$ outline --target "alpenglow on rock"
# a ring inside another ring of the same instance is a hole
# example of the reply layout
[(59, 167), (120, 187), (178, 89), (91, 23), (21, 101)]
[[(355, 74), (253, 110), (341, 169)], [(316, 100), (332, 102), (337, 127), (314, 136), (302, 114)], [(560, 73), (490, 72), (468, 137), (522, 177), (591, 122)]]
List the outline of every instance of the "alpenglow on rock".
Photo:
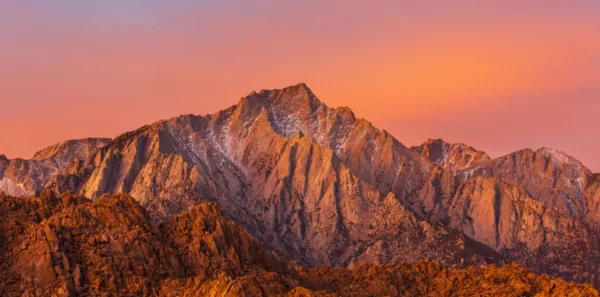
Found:
[(397, 265), (352, 264), (352, 269), (325, 267), (314, 269), (295, 267), (261, 248), (258, 242), (245, 230), (226, 218), (221, 210), (213, 203), (202, 202), (189, 210), (156, 224), (136, 200), (126, 194), (104, 195), (94, 201), (69, 193), (58, 196), (45, 189), (38, 198), (15, 198), (0, 193), (0, 236), (5, 239), (0, 250), (0, 296), (8, 296), (265, 296), (447, 296), (507, 296), (511, 294), (518, 296), (539, 294), (545, 296), (598, 296), (598, 292), (590, 285), (580, 285), (542, 275), (536, 275), (521, 265), (513, 264), (500, 268), (492, 266), (470, 268), (466, 270), (447, 269), (436, 263), (425, 262)]
[(0, 192), (4, 192), (9, 195), (21, 197), (33, 196), (44, 187), (49, 180), (70, 163), (77, 160), (82, 160), (88, 157), (90, 153), (97, 148), (107, 144), (112, 140), (104, 138), (88, 138), (86, 139), (65, 141), (46, 148), (34, 154), (33, 158), (28, 160), (22, 159), (14, 159), (10, 160), (3, 155), (0, 158)]
[(299, 84), (288, 88), (255, 92), (241, 99), (238, 104), (214, 114), (201, 116), (187, 115), (161, 121), (121, 135), (111, 142), (95, 150), (83, 159), (70, 162), (52, 175), (46, 186), (59, 192), (71, 191), (94, 200), (107, 193), (126, 193), (134, 197), (157, 221), (165, 221), (206, 201), (217, 203), (227, 217), (244, 227), (266, 248), (285, 258), (307, 266), (333, 265), (350, 266), (357, 262), (394, 263), (433, 260), (448, 266), (464, 266), (515, 261), (526, 265), (535, 271), (582, 282), (600, 283), (596, 267), (599, 262), (598, 225), (599, 178), (576, 160), (561, 152), (549, 149), (525, 150), (493, 159), (483, 152), (462, 144), (450, 144), (440, 140), (430, 140), (420, 146), (409, 149), (388, 133), (355, 116), (349, 108), (331, 108), (319, 100), (305, 84)]
[(155, 218), (164, 219), (177, 214), (204, 200), (216, 201), (228, 216), (246, 228), (266, 246), (283, 256), (309, 266), (328, 264), (344, 266), (356, 261), (366, 261), (382, 263), (431, 259), (450, 265), (466, 265), (501, 261), (501, 257), (488, 248), (442, 226), (434, 226), (416, 216), (400, 202), (419, 190), (431, 167), (427, 161), (401, 144), (386, 132), (378, 130), (365, 120), (357, 119), (347, 108), (333, 109), (320, 102), (304, 84), (285, 89), (254, 93), (242, 99), (237, 105), (213, 115), (201, 116), (188, 115), (157, 123), (120, 136), (84, 161), (67, 168), (52, 180), (52, 188), (60, 192), (72, 190), (93, 199), (107, 193), (125, 192), (137, 198)]

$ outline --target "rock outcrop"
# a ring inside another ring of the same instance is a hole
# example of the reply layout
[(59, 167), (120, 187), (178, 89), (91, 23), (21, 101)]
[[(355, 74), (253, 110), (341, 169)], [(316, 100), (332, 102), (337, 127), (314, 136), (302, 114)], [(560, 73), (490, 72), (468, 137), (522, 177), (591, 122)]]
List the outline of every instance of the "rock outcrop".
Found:
[(577, 160), (560, 151), (546, 148), (535, 150), (528, 149), (515, 152), (500, 158), (494, 159), (465, 170), (458, 174), (460, 178), (465, 179), (476, 176), (489, 177), (495, 177), (507, 183), (517, 184), (529, 193), (531, 197), (547, 205), (555, 206), (566, 214), (578, 219), (584, 218), (587, 212), (585, 190), (593, 173)]
[(581, 282), (592, 282), (599, 286), (600, 280), (595, 264), (600, 262), (599, 230), (597, 226), (598, 176), (593, 174), (578, 161), (562, 152), (545, 148), (537, 150), (526, 149), (495, 159), (484, 159), (464, 168), (450, 169), (444, 160), (458, 159), (469, 160), (474, 151), (448, 159), (444, 157), (452, 146), (440, 141), (430, 141), (414, 149), (430, 159), (437, 166), (430, 179), (422, 191), (416, 207), (423, 209), (430, 221), (440, 222), (452, 229), (460, 230), (467, 237), (485, 244), (499, 253), (508, 261), (515, 261), (526, 265), (535, 271), (546, 273)]
[(313, 268), (325, 264), (344, 266), (356, 261), (383, 263), (415, 262), (422, 260), (434, 260), (450, 266), (478, 265), (482, 263), (501, 263), (503, 259), (490, 249), (440, 225), (428, 223), (401, 204), (419, 190), (432, 167), (429, 162), (401, 144), (386, 132), (378, 130), (365, 120), (357, 120), (347, 108), (333, 109), (320, 102), (304, 84), (282, 90), (264, 91), (243, 98), (238, 105), (213, 115), (203, 116), (188, 115), (157, 123), (120, 136), (84, 161), (74, 163), (54, 178), (49, 186), (59, 192), (71, 190), (93, 199), (105, 193), (128, 193), (137, 199), (156, 219), (163, 220), (178, 214), (203, 201), (215, 201), (235, 221), (251, 232), (264, 246), (284, 257)]
[(475, 149), (464, 144), (451, 144), (439, 139), (428, 139), (426, 142), (419, 146), (412, 147), (411, 149), (423, 156), (440, 168), (450, 170), (454, 172), (475, 166), (490, 160), (490, 157), (484, 152)]
[(598, 296), (598, 292), (590, 285), (579, 285), (534, 274), (522, 266), (514, 264), (499, 268), (492, 266), (462, 270), (446, 269), (437, 263), (422, 262), (411, 265), (378, 265), (356, 263), (349, 269), (326, 267), (315, 269), (305, 269), (293, 266), (264, 251), (248, 232), (229, 221), (214, 203), (202, 203), (157, 225), (135, 199), (127, 195), (104, 195), (93, 201), (69, 193), (58, 196), (45, 189), (39, 198), (15, 198), (0, 193), (0, 235), (2, 245), (0, 251), (0, 295), (6, 296), (290, 296), (519, 296), (540, 294), (540, 296)]
[(583, 220), (576, 219), (566, 214), (558, 207), (546, 204), (533, 198), (520, 186), (503, 182), (495, 178), (478, 177), (462, 182), (454, 197), (449, 210), (449, 226), (462, 231), (467, 237), (483, 243), (502, 254), (509, 261), (515, 261), (526, 265), (535, 271), (539, 271), (579, 282), (599, 283), (596, 267), (600, 260), (600, 248), (598, 232)]
[(110, 139), (100, 138), (90, 138), (86, 139), (65, 141), (46, 148), (36, 153), (32, 159), (14, 159), (10, 160), (3, 155), (0, 158), (0, 191), (10, 195), (22, 197), (33, 196), (45, 186), (48, 181), (62, 169), (74, 160), (82, 160), (88, 157), (90, 153), (97, 148), (105, 145), (110, 142)]

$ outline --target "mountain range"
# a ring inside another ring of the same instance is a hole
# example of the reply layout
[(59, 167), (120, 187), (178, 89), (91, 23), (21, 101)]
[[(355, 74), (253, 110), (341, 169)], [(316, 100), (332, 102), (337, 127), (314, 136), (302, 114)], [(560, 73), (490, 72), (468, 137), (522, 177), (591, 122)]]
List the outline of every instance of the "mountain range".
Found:
[[(242, 245), (249, 258), (240, 259), (240, 247), (225, 247), (238, 254), (221, 255), (229, 265), (239, 265), (227, 278), (252, 269), (254, 277), (247, 282), (258, 284), (273, 276), (275, 283), (295, 289), (301, 278), (287, 266), (300, 265), (321, 276), (315, 283), (324, 282), (322, 265), (372, 270), (375, 279), (387, 269), (407, 271), (423, 269), (444, 270), (426, 261), (438, 263), (448, 269), (481, 269), (488, 264), (505, 265), (515, 261), (537, 273), (599, 286), (600, 240), (600, 175), (593, 173), (577, 160), (562, 152), (547, 148), (522, 150), (494, 159), (470, 146), (429, 139), (420, 146), (408, 148), (386, 131), (377, 128), (345, 107), (333, 108), (320, 101), (304, 83), (282, 89), (253, 92), (231, 107), (210, 115), (186, 115), (154, 123), (111, 139), (90, 139), (66, 141), (38, 152), (31, 160), (0, 158), (0, 191), (14, 197), (54, 196), (43, 190), (63, 193), (86, 208), (95, 204), (117, 206), (125, 203), (133, 210), (115, 214), (145, 244), (121, 243), (111, 245), (118, 251), (139, 247), (146, 258), (126, 264), (143, 270), (131, 272), (147, 280), (167, 277), (175, 282), (163, 288), (188, 287), (195, 283), (182, 283), (189, 265), (208, 265), (194, 257), (208, 257), (186, 249), (186, 242), (190, 234), (175, 239), (178, 222), (186, 220), (192, 233), (199, 216), (208, 216), (234, 229), (235, 239), (194, 244), (220, 247), (233, 241)], [(57, 211), (40, 209), (35, 222), (21, 223), (40, 230)], [(332, 268), (346, 285), (356, 271)], [(94, 215), (70, 214), (53, 218), (61, 223), (69, 218), (98, 218)], [(64, 292), (78, 292), (75, 283), (68, 281), (61, 284)], [(57, 248), (50, 244), (52, 261), (83, 262), (54, 258)], [(168, 255), (181, 260), (185, 254), (192, 257), (183, 264)], [(154, 241), (172, 244), (156, 246), (146, 244)], [(99, 223), (84, 222), (86, 230)], [(322, 287), (305, 285), (306, 292)], [(246, 264), (230, 263), (231, 256)], [(147, 275), (161, 270), (168, 271), (163, 275)], [(142, 234), (132, 224), (151, 232)], [(83, 242), (70, 243), (82, 250)], [(40, 285), (33, 276), (27, 283)], [(144, 282), (125, 284), (143, 286)], [(509, 265), (505, 269), (523, 269)], [(224, 252), (215, 247), (214, 254)], [(31, 211), (34, 206), (22, 206)]]

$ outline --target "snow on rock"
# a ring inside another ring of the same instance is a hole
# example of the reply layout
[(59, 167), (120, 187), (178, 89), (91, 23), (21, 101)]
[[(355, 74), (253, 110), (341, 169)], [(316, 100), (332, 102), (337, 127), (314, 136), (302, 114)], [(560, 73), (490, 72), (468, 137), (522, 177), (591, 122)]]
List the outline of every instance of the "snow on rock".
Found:
[(0, 181), (0, 191), (4, 192), (7, 195), (15, 197), (27, 197), (32, 195), (32, 193), (31, 193), (25, 189), (23, 184), (17, 184), (15, 183), (11, 180), (7, 178), (2, 178)]

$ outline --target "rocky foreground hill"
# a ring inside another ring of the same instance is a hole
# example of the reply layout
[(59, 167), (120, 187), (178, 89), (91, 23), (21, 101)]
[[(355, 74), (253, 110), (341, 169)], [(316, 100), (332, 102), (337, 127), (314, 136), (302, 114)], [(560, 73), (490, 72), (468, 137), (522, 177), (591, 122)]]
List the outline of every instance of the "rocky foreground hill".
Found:
[(0, 269), (0, 296), (293, 296), (579, 296), (598, 296), (598, 292), (590, 285), (581, 285), (534, 274), (521, 265), (513, 264), (499, 268), (492, 266), (464, 269), (446, 269), (432, 262), (396, 265), (353, 264), (349, 269), (327, 266), (317, 269), (296, 267), (263, 250), (247, 231), (227, 219), (216, 204), (203, 202), (188, 210), (156, 224), (143, 207), (130, 195), (103, 195), (94, 201), (69, 193), (58, 196), (45, 189), (38, 198), (17, 198), (0, 194)]
[[(440, 140), (429, 140), (420, 146), (408, 148), (387, 132), (376, 128), (366, 120), (357, 118), (349, 108), (330, 108), (318, 99), (306, 85), (300, 84), (280, 90), (265, 90), (243, 97), (238, 104), (217, 113), (203, 116), (187, 115), (155, 123), (121, 135), (109, 142), (93, 146), (37, 181), (36, 190), (46, 187), (60, 193), (69, 191), (93, 200), (110, 193), (128, 193), (143, 207), (154, 222), (162, 224), (204, 202), (212, 202), (223, 210), (224, 215), (249, 232), (263, 248), (274, 252), (281, 258), (306, 267), (336, 266), (351, 267), (356, 263), (389, 264), (417, 263), (424, 260), (434, 261), (450, 268), (461, 268), (518, 262), (539, 273), (599, 286), (600, 240), (600, 175), (593, 173), (578, 161), (562, 152), (546, 148), (535, 150), (527, 149), (493, 159), (483, 152), (463, 144), (450, 144)], [(8, 183), (18, 184), (17, 174), (3, 174)], [(32, 191), (14, 194), (18, 196), (31, 196)], [(9, 160), (0, 161), (0, 173), (3, 169)]]

